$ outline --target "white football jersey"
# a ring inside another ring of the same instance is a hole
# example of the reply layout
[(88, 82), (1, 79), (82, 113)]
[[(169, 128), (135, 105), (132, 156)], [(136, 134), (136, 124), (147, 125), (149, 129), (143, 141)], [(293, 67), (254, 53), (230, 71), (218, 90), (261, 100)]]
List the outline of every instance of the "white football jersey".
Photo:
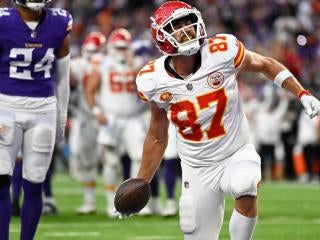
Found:
[(75, 109), (76, 116), (83, 115), (89, 116), (92, 115), (91, 110), (87, 102), (85, 95), (85, 87), (88, 81), (90, 80), (89, 77), (90, 74), (93, 69), (98, 68), (101, 63), (103, 59), (104, 55), (99, 53), (92, 56), (90, 60), (84, 57), (77, 57), (71, 60), (70, 66), (70, 70), (72, 77), (76, 80), (77, 84), (76, 88), (77, 90), (77, 109)]
[(137, 72), (137, 68), (131, 65), (127, 64), (121, 64), (114, 60), (112, 56), (108, 56), (102, 63), (100, 67), (101, 81), (99, 96), (100, 96), (100, 104), (106, 116), (111, 115), (117, 117), (128, 117), (133, 116), (142, 112), (145, 107), (145, 103), (142, 102), (137, 96), (137, 91), (135, 81), (136, 74)]
[(177, 148), (181, 159), (189, 165), (194, 166), (200, 166), (213, 165), (231, 155), (241, 147), (250, 141), (247, 120), (242, 109), (236, 76), (244, 58), (244, 53), (245, 49), (242, 43), (236, 39), (233, 35), (223, 34), (219, 34), (205, 41), (201, 48), (199, 57), (200, 67), (193, 75), (186, 79), (182, 79), (168, 72), (165, 67), (165, 62), (168, 56), (164, 56), (154, 61), (148, 63), (139, 73), (136, 82), (140, 97), (145, 100), (154, 102), (161, 108), (166, 109), (169, 120), (175, 125), (177, 132)]

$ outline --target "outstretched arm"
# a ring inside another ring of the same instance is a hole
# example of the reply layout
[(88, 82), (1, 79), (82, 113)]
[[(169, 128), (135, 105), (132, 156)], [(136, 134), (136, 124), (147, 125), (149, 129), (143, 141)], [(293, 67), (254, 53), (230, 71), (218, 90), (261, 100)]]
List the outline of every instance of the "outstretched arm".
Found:
[(301, 91), (305, 90), (294, 76), (289, 72), (285, 77), (282, 82), (276, 82), (277, 78), (275, 77), (280, 73), (284, 71), (288, 71), (286, 67), (284, 67), (281, 63), (276, 60), (272, 58), (263, 56), (254, 52), (246, 50), (244, 60), (241, 67), (241, 71), (255, 72), (259, 72), (264, 74), (268, 79), (274, 80), (274, 83), (293, 93), (294, 95), (298, 97), (298, 95)]
[(140, 169), (138, 174), (138, 178), (141, 178), (149, 182), (151, 181), (162, 160), (164, 152), (167, 146), (168, 140), (168, 130), (169, 122), (166, 113), (163, 109), (158, 108), (155, 103), (150, 103), (151, 113), (151, 117), (150, 126), (144, 142), (142, 162), (141, 163)]
[(268, 78), (273, 80), (275, 84), (289, 91), (299, 98), (306, 111), (306, 114), (311, 118), (312, 118), (320, 113), (320, 104), (319, 100), (314, 97), (306, 90), (303, 87), (293, 75), (289, 70), (276, 60), (272, 58), (263, 56), (254, 52), (249, 51), (245, 49), (245, 57), (241, 67), (241, 71), (254, 72), (259, 72), (264, 74)]

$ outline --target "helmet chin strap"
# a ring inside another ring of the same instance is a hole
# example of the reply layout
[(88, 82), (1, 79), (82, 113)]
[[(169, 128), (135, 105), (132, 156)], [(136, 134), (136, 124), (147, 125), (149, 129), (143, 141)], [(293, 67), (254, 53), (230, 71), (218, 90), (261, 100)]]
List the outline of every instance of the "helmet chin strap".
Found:
[(178, 47), (177, 51), (179, 55), (184, 55), (188, 56), (196, 54), (200, 48), (200, 45), (199, 40), (195, 40), (197, 41), (193, 41), (187, 44), (182, 45)]

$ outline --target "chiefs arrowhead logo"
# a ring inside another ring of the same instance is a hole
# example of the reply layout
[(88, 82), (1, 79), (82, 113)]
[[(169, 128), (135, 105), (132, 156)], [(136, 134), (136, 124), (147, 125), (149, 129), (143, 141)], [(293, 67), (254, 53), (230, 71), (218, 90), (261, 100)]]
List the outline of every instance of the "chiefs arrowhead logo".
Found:
[(224, 79), (224, 75), (222, 73), (218, 72), (215, 72), (209, 75), (207, 80), (208, 84), (211, 88), (217, 89), (217, 88), (221, 87), (222, 83), (223, 85)]
[(160, 95), (160, 100), (164, 102), (168, 102), (173, 98), (173, 94), (169, 92), (165, 92)]

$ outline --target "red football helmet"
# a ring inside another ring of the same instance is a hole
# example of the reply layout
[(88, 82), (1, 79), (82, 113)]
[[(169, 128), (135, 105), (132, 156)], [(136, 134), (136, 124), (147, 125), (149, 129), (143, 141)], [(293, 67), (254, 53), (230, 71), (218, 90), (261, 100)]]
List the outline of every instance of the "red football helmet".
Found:
[(106, 41), (106, 37), (102, 33), (95, 31), (90, 33), (86, 36), (86, 37), (82, 45), (82, 54), (86, 57), (90, 58), (91, 55), (97, 53), (101, 50), (102, 50), (104, 46)]
[[(190, 55), (194, 54), (199, 50), (204, 38), (207, 36), (205, 29), (205, 25), (201, 16), (201, 13), (195, 8), (183, 2), (179, 1), (170, 1), (163, 4), (156, 10), (154, 14), (151, 18), (152, 22), (151, 27), (151, 33), (154, 40), (157, 46), (164, 54), (173, 55)], [(174, 28), (173, 21), (178, 20), (176, 19), (186, 18), (192, 22), (188, 25), (177, 29)], [(188, 40), (181, 43), (175, 39), (173, 35), (181, 30), (184, 33)], [(189, 36), (185, 30), (191, 26), (195, 27), (196, 37)], [(172, 29), (169, 33), (168, 29)]]
[(127, 29), (123, 28), (118, 28), (111, 32), (107, 42), (108, 52), (115, 60), (122, 62), (126, 60), (127, 60), (131, 45), (131, 35), (129, 31)]
[(131, 35), (129, 31), (127, 29), (123, 28), (118, 28), (120, 29), (116, 29), (110, 33), (110, 35), (108, 39), (108, 47), (123, 48), (129, 48), (131, 43)]

